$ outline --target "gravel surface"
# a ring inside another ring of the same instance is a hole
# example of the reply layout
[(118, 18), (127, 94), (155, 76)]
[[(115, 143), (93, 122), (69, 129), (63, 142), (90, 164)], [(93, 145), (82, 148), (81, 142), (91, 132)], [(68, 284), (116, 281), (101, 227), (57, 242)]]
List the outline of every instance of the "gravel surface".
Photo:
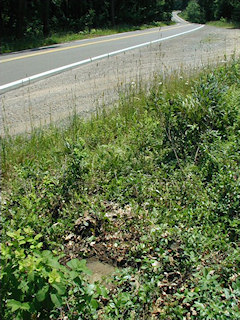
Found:
[(134, 86), (141, 81), (148, 84), (155, 74), (167, 74), (173, 72), (183, 72), (189, 69), (194, 70), (207, 65), (228, 60), (233, 54), (240, 55), (240, 29), (234, 29), (229, 30), (206, 26), (198, 31), (157, 44), (127, 52), (104, 60), (85, 65), (73, 70), (57, 75), (22, 88), (16, 89), (0, 96), (2, 109), (0, 117), (0, 130), (2, 136), (6, 132), (10, 134), (31, 133), (32, 128), (48, 125), (51, 121), (57, 123), (61, 120), (66, 119), (75, 111), (85, 117), (104, 105), (113, 105), (129, 85)]

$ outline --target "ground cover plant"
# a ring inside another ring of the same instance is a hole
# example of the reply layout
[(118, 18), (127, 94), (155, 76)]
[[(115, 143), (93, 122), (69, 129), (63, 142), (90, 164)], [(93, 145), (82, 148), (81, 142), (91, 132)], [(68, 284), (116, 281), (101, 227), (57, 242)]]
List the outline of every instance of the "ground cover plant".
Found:
[[(130, 91), (115, 109), (100, 112), (90, 120), (81, 120), (75, 115), (70, 126), (65, 128), (50, 127), (46, 130), (34, 131), (31, 136), (5, 137), (1, 139), (2, 206), (1, 319), (222, 319), (240, 319), (240, 210), (240, 59), (235, 59), (230, 63), (203, 72), (194, 78), (174, 75), (163, 80), (156, 78), (148, 92), (139, 86), (138, 92)], [(88, 284), (86, 260), (90, 255), (117, 266), (121, 269), (104, 284)]]

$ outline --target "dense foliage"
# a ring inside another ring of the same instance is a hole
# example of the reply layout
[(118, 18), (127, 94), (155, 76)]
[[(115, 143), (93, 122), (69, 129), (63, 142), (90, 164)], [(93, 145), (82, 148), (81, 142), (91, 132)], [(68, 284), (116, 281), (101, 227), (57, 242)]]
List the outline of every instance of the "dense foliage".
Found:
[[(206, 71), (196, 79), (173, 78), (155, 81), (148, 95), (144, 92), (131, 94), (121, 101), (118, 108), (85, 122), (75, 117), (70, 127), (36, 132), (30, 137), (2, 138), (2, 260), (1, 284), (2, 298), (1, 319), (82, 319), (196, 319), (200, 320), (215, 319), (221, 320), (240, 319), (240, 156), (240, 60), (213, 70)], [(93, 254), (122, 268), (108, 288), (88, 284), (85, 275), (88, 271), (84, 261), (75, 259), (87, 258)]]
[[(76, 308), (78, 311), (78, 316), (82, 315), (86, 319), (96, 311), (98, 304), (93, 295), (93, 286), (84, 282), (83, 273), (89, 274), (90, 271), (86, 268), (86, 261), (75, 259), (68, 261), (66, 266), (59, 263), (59, 258), (50, 251), (42, 249), (43, 244), (39, 239), (43, 236), (40, 234), (34, 235), (34, 231), (30, 228), (26, 226), (23, 230), (19, 229), (13, 232), (7, 232), (8, 242), (1, 246), (2, 259), (1, 288), (1, 319), (36, 319), (34, 318), (48, 319), (60, 316), (58, 309), (68, 305), (68, 313), (71, 314)], [(63, 316), (64, 310), (61, 311)]]
[(34, 35), (42, 34), (47, 35), (50, 31), (69, 30), (77, 32), (94, 27), (108, 27), (117, 24), (140, 24), (155, 20), (160, 21), (165, 21), (170, 20), (171, 16), (173, 1), (157, 0), (133, 0), (129, 1), (111, 0), (99, 1), (95, 0), (91, 1), (83, 0), (46, 0), (42, 1), (38, 0), (34, 1), (28, 0), (2, 0), (0, 8), (1, 30), (2, 36), (10, 35), (14, 35), (19, 38), (20, 37), (33, 34)]
[(240, 22), (240, 1), (236, 0), (190, 0), (186, 8), (185, 12), (186, 18), (193, 22), (202, 23), (213, 20), (217, 20), (224, 19), (233, 21)]

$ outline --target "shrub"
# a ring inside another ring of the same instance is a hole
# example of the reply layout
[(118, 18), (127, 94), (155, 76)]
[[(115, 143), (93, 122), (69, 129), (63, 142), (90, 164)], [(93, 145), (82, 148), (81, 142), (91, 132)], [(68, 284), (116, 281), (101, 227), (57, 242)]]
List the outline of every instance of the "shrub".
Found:
[(203, 13), (202, 13), (200, 5), (195, 0), (191, 0), (193, 1), (190, 1), (185, 11), (186, 16), (189, 21), (197, 23), (204, 23), (207, 21), (205, 21)]
[(84, 314), (84, 318), (87, 319), (89, 315), (94, 313), (98, 306), (97, 301), (93, 298), (94, 290), (94, 286), (87, 284), (84, 278), (84, 274), (91, 272), (87, 269), (85, 260), (74, 259), (67, 262), (66, 266), (58, 262), (62, 256), (57, 256), (48, 250), (42, 250), (43, 243), (39, 241), (42, 236), (41, 234), (34, 235), (34, 231), (28, 227), (11, 232), (7, 232), (7, 242), (1, 246), (2, 257), (1, 262), (1, 281), (2, 285), (1, 290), (1, 319), (37, 319), (48, 319), (52, 317), (56, 319), (59, 315), (68, 314), (69, 319), (73, 319), (68, 308), (74, 305), (74, 309), (78, 311), (78, 316)]

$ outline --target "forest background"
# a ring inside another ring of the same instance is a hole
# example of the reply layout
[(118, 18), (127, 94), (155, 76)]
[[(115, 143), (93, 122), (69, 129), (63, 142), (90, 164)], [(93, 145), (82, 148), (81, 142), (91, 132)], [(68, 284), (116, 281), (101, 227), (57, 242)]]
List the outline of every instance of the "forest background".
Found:
[(1, 38), (11, 37), (11, 39), (20, 39), (27, 36), (47, 36), (51, 33), (62, 31), (67, 31), (78, 32), (86, 30), (88, 31), (92, 28), (109, 28), (118, 25), (138, 25), (155, 21), (167, 21), (171, 20), (171, 12), (175, 9), (183, 10), (187, 8), (193, 22), (198, 22), (202, 23), (212, 20), (218, 20), (221, 18), (234, 21), (240, 21), (240, 0), (144, 0), (107, 0), (103, 1), (95, 0), (33, 0), (1, 0), (0, 11), (0, 22)]

